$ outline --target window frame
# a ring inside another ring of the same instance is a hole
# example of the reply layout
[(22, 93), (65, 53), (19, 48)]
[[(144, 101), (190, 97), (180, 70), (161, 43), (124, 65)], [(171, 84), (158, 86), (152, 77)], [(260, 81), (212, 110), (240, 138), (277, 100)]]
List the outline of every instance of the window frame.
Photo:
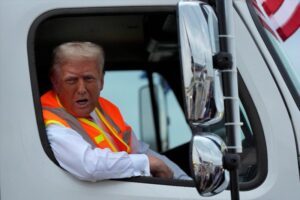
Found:
[(239, 98), (242, 103), (247, 114), (251, 128), (253, 132), (254, 146), (256, 150), (257, 168), (257, 173), (255, 177), (251, 180), (247, 182), (239, 182), (241, 192), (242, 191), (248, 191), (258, 187), (263, 183), (267, 176), (268, 170), (268, 162), (266, 142), (262, 125), (260, 118), (254, 103), (245, 83), (241, 76), (238, 72), (238, 76)]

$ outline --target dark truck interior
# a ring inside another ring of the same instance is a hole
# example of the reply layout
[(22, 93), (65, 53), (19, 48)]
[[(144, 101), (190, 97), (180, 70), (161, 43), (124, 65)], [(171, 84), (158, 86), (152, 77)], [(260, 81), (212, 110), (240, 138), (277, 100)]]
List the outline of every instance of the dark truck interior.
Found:
[[(182, 75), (179, 57), (179, 48), (177, 30), (177, 24), (176, 7), (121, 7), (119, 8), (75, 8), (61, 9), (50, 11), (38, 17), (31, 27), (28, 38), (28, 44), (29, 60), (34, 99), (36, 107), (36, 114), (39, 127), (40, 137), (45, 151), (51, 160), (57, 163), (54, 156), (45, 133), (39, 98), (42, 94), (51, 88), (51, 86), (48, 76), (51, 63), (53, 48), (64, 42), (73, 41), (90, 41), (98, 44), (102, 46), (105, 52), (105, 71), (122, 70), (146, 70), (148, 79), (151, 79), (153, 72), (159, 73), (167, 81), (174, 93), (183, 110), (183, 96)], [(250, 157), (245, 154), (243, 156), (250, 161), (245, 167), (246, 171), (241, 170), (241, 174), (245, 173), (243, 181), (250, 183), (240, 187), (248, 189), (256, 184), (250, 182), (257, 175), (256, 156), (257, 153), (253, 139), (253, 134), (248, 133), (244, 142), (249, 147), (246, 152), (250, 151), (252, 152)], [(180, 146), (162, 153), (179, 165), (187, 174), (191, 175), (189, 163), (189, 142)], [(152, 178), (141, 177), (137, 178), (126, 179), (129, 181), (153, 183), (189, 186), (193, 186), (192, 181), (164, 180), (155, 180)], [(222, 122), (214, 128), (219, 129), (224, 126)], [(157, 115), (155, 105), (153, 103), (154, 116)]]
[(40, 24), (36, 32), (35, 45), (36, 59), (38, 77), (41, 93), (45, 92), (45, 90), (49, 89), (50, 83), (45, 81), (48, 77), (48, 71), (51, 64), (51, 55), (54, 47), (64, 42), (71, 41), (89, 41), (94, 42), (102, 46), (105, 52), (105, 70), (126, 70), (143, 69), (150, 72), (157, 72), (163, 75), (168, 81), (174, 89), (176, 95), (182, 104), (182, 92), (175, 88), (180, 88), (180, 74), (178, 50), (176, 13), (173, 9), (172, 11), (159, 12), (127, 13), (101, 14), (86, 14), (60, 15), (49, 18)]

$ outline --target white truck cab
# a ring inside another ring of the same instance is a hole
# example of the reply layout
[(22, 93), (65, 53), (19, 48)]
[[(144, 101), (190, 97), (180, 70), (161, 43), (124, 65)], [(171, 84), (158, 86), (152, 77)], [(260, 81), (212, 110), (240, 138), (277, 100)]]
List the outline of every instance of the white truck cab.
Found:
[[(131, 199), (262, 199), (298, 199), (300, 195), (299, 161), (300, 157), (300, 65), (299, 52), (300, 33), (299, 26), (300, 0), (271, 1), (267, 0), (217, 0), (180, 2), (189, 6), (181, 8), (177, 0), (152, 1), (138, 0), (110, 0), (62, 1), (57, 0), (39, 1), (0, 0), (0, 7), (0, 141), (0, 200), (35, 199)], [(150, 177), (136, 177), (124, 179), (89, 182), (78, 180), (60, 167), (55, 158), (48, 141), (41, 111), (40, 96), (52, 87), (47, 73), (51, 65), (52, 51), (55, 46), (68, 41), (91, 41), (101, 45), (105, 51), (105, 90), (100, 94), (118, 105), (126, 120), (133, 128), (138, 138), (150, 144), (151, 148), (168, 157), (195, 180), (169, 180)], [(229, 152), (240, 157), (238, 171), (226, 166), (223, 156)], [(227, 185), (229, 178), (236, 191)]]

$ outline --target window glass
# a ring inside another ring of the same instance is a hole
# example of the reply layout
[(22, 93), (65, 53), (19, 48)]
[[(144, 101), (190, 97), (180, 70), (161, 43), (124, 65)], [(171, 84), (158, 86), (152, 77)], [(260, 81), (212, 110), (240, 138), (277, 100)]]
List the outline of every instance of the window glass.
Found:
[(184, 114), (176, 98), (174, 93), (167, 82), (162, 76), (157, 73), (153, 74), (154, 83), (162, 88), (165, 97), (164, 98), (159, 100), (159, 105), (165, 105), (166, 114), (167, 120), (167, 125), (166, 130), (168, 133), (168, 148), (171, 149), (187, 142), (190, 141), (192, 133), (185, 119), (185, 118)]
[(139, 98), (139, 89), (145, 85), (148, 85), (148, 81), (143, 72), (141, 71), (115, 71), (111, 72), (106, 72), (104, 78), (104, 88), (100, 95), (105, 98), (106, 98), (118, 106), (126, 121), (133, 129), (136, 135), (139, 139), (141, 138), (140, 134), (139, 115), (139, 106), (138, 102)]
[[(150, 110), (152, 111), (150, 96), (150, 90), (144, 91), (143, 89), (143, 94), (147, 94), (149, 96), (145, 98), (144, 97), (142, 105), (148, 108), (143, 108), (144, 114), (140, 117), (139, 93), (144, 87), (150, 85), (145, 72), (143, 71), (109, 71), (105, 73), (105, 86), (100, 95), (108, 99), (117, 105), (121, 111), (127, 123), (131, 125), (138, 138), (143, 140), (150, 144), (151, 148), (156, 150), (155, 138), (154, 127), (153, 129), (154, 124)], [(173, 148), (187, 142), (191, 139), (191, 131), (185, 120), (183, 112), (173, 92), (164, 79), (157, 73), (153, 73), (153, 80), (157, 96), (157, 102), (159, 109), (160, 118), (161, 138), (163, 147), (163, 151)], [(142, 136), (140, 132), (147, 129), (147, 135)], [(140, 118), (147, 118), (147, 123), (140, 123), (142, 119)], [(140, 124), (148, 125), (145, 129)], [(151, 117), (146, 117), (151, 114)]]

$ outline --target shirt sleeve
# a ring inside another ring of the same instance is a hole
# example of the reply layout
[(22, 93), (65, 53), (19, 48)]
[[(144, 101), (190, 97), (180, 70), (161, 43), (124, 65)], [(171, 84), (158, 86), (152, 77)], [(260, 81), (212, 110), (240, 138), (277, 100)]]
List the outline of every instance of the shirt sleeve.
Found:
[(144, 154), (129, 154), (125, 152), (113, 152), (109, 149), (92, 148), (92, 146), (82, 138), (82, 136), (72, 129), (51, 123), (46, 129), (49, 141), (55, 156), (60, 166), (75, 176), (82, 180), (93, 181), (108, 179), (112, 179), (125, 178), (135, 176), (150, 176), (150, 170), (148, 157)]

